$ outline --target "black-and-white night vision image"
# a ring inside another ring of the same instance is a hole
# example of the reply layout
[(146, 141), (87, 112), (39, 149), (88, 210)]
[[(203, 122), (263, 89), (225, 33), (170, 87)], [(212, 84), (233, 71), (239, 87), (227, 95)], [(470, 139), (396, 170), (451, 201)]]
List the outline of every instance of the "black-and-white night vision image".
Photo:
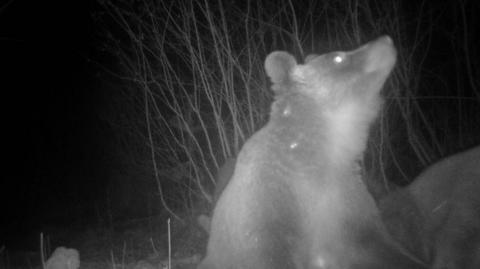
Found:
[(101, 0), (63, 1), (5, 0), (0, 3), (0, 74), (4, 168), (0, 181), (0, 269), (395, 269), (480, 269), (480, 26), (478, 20), (480, 2), (472, 0), (411, 1), (265, 0)]

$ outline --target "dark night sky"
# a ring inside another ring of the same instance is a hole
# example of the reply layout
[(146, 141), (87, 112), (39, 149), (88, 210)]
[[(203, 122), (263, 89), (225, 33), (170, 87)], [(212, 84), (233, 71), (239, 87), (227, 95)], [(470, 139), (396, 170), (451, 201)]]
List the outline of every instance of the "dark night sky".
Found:
[[(3, 154), (6, 159), (0, 187), (0, 200), (2, 209), (1, 224), (2, 232), (12, 234), (29, 229), (36, 218), (41, 223), (41, 206), (50, 206), (56, 203), (74, 203), (77, 197), (71, 197), (71, 193), (62, 191), (75, 183), (70, 174), (85, 176), (86, 180), (95, 180), (96, 166), (99, 150), (93, 150), (98, 143), (99, 125), (98, 114), (101, 101), (99, 99), (99, 85), (95, 75), (98, 69), (92, 61), (97, 38), (91, 12), (97, 8), (94, 1), (34, 1), (16, 0), (6, 4), (3, 0), (0, 9), (0, 48), (2, 117), (3, 143), (5, 149)], [(0, 246), (3, 240), (0, 233)]]

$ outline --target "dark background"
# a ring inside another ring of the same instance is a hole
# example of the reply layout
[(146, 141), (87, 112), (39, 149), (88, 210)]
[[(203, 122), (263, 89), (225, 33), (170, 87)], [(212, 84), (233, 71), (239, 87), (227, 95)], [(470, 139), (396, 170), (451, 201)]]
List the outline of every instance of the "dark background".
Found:
[(6, 242), (10, 248), (21, 238), (30, 233), (38, 234), (42, 223), (52, 220), (56, 222), (68, 224), (81, 219), (72, 209), (99, 195), (102, 183), (99, 173), (104, 152), (101, 140), (106, 139), (99, 116), (103, 101), (98, 73), (99, 68), (96, 63), (101, 57), (95, 50), (99, 43), (91, 13), (99, 9), (95, 1), (35, 1), (15, 0), (0, 4), (0, 49), (2, 117), (3, 149), (4, 169), (2, 173), (0, 187), (1, 226), (0, 231), (0, 246)]

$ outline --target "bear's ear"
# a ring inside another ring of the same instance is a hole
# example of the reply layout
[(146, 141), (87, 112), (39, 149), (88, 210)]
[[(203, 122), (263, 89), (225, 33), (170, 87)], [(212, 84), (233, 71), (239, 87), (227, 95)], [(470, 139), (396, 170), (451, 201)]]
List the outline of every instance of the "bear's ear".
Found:
[(265, 68), (266, 72), (270, 79), (273, 84), (280, 84), (287, 81), (289, 78), (289, 74), (292, 69), (297, 65), (296, 59), (290, 54), (286, 52), (282, 51), (277, 51), (270, 53), (267, 57), (265, 61)]

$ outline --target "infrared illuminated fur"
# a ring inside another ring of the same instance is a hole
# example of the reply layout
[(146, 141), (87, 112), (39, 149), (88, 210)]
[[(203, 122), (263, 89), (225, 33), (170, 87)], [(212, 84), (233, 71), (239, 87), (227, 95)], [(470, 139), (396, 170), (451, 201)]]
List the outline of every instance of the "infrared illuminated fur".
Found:
[(380, 92), (396, 61), (396, 51), (390, 37), (382, 37), (352, 51), (327, 53), (319, 56), (310, 56), (305, 64), (298, 64), (292, 55), (279, 51), (271, 53), (265, 61), (265, 69), (272, 83), (275, 100), (272, 105), (269, 122), (246, 142), (238, 156), (233, 177), (218, 200), (212, 219), (210, 236), (206, 256), (198, 267), (202, 269), (227, 269), (356, 268), (423, 268), (423, 266), (404, 255), (387, 233), (382, 223), (375, 203), (363, 183), (356, 163), (364, 151), (370, 125), (377, 116), (382, 103)]
[(418, 255), (435, 269), (475, 269), (480, 268), (480, 146), (444, 159), (429, 167), (408, 186), (389, 195), (380, 201), (380, 207), (383, 218), (392, 235), (411, 252)]

